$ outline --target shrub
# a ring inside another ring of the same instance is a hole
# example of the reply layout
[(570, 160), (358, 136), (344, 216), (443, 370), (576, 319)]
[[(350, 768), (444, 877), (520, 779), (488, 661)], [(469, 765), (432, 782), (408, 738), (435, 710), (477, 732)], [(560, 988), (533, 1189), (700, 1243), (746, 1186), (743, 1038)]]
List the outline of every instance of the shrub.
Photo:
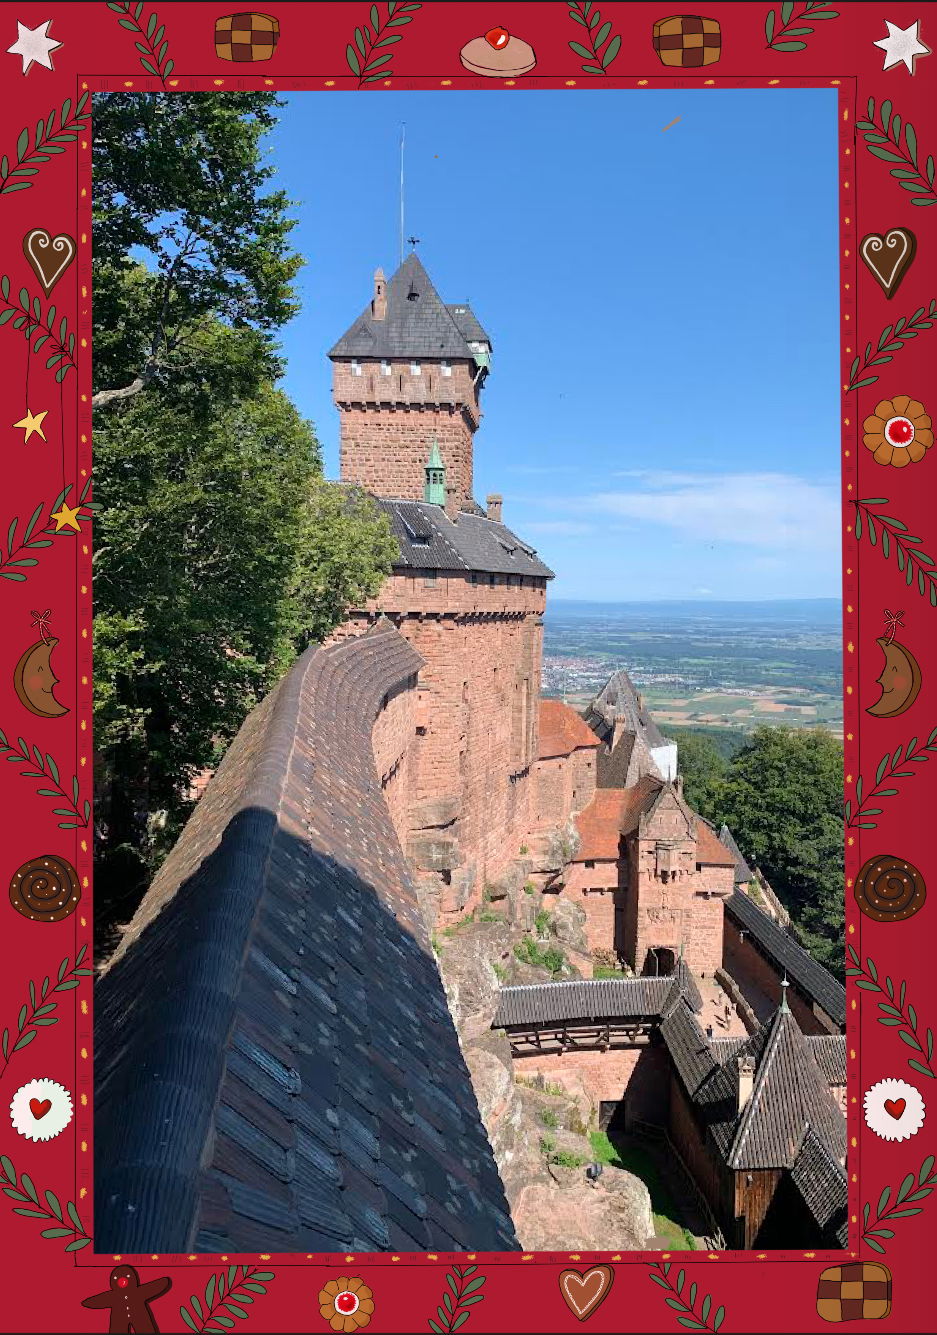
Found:
[(549, 1157), (555, 1152), (556, 1144), (555, 1138), (551, 1136), (541, 1136), (539, 1142), (540, 1152)]
[(571, 1168), (576, 1168), (581, 1167), (586, 1164), (587, 1160), (585, 1156), (578, 1155), (568, 1151), (558, 1151), (553, 1153), (550, 1157), (551, 1162), (559, 1166)]
[(550, 912), (546, 909), (542, 909), (535, 915), (535, 926), (537, 931), (540, 936), (546, 935), (550, 926), (551, 916)]
[(503, 965), (496, 961), (492, 961), (492, 965), (493, 969), (499, 981), (504, 982), (508, 975), (508, 971)]
[(543, 968), (554, 974), (561, 970), (565, 962), (565, 958), (562, 952), (553, 947), (542, 951), (534, 939), (528, 936), (514, 946), (514, 955), (520, 960), (534, 966)]
[(541, 1120), (544, 1125), (554, 1130), (559, 1124), (559, 1118), (557, 1113), (553, 1108), (547, 1107), (541, 1108)]
[(489, 910), (483, 910), (478, 917), (478, 922), (505, 922), (506, 920), (502, 914)]
[(524, 855), (527, 854), (529, 850), (527, 844), (521, 844), (519, 850), (520, 855)]

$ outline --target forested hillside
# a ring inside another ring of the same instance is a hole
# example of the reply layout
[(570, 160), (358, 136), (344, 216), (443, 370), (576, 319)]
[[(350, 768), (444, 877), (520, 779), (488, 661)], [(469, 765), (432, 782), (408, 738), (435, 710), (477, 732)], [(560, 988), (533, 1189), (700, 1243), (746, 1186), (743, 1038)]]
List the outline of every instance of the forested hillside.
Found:
[(290, 247), (290, 200), (272, 187), (263, 138), (276, 121), (277, 99), (262, 93), (194, 94), (97, 94), (94, 106), (94, 497), (102, 506), (96, 525), (94, 567), (96, 941), (101, 949), (130, 915), (189, 812), (192, 776), (217, 762), (247, 713), (307, 643), (328, 634), (349, 607), (377, 591), (395, 549), (386, 524), (367, 498), (324, 481), (317, 435), (276, 385), (282, 370), (275, 336), (297, 309), (292, 283), (303, 261)]

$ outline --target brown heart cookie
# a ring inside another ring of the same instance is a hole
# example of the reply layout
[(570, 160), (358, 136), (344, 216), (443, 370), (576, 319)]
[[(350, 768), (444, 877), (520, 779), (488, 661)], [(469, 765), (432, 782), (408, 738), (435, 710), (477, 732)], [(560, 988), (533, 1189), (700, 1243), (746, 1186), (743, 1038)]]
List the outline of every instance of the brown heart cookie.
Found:
[(606, 1298), (612, 1286), (614, 1275), (612, 1266), (602, 1264), (591, 1267), (588, 1271), (583, 1272), (573, 1269), (564, 1269), (559, 1276), (559, 1286), (567, 1306), (580, 1321), (586, 1320)]
[(860, 242), (860, 254), (864, 262), (889, 299), (894, 295), (914, 257), (916, 249), (916, 239), (913, 233), (902, 227), (894, 227), (885, 234), (869, 233)]
[(26, 233), (23, 242), (23, 248), (27, 259), (39, 279), (47, 297), (76, 256), (76, 242), (70, 235), (62, 233), (52, 238), (45, 228), (34, 228)]

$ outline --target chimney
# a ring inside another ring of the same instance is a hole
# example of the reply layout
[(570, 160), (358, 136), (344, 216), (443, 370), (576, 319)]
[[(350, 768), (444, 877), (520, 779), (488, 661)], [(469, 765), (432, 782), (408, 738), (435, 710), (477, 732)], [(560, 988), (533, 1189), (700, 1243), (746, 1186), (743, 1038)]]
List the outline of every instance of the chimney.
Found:
[(387, 310), (386, 295), (386, 280), (382, 269), (378, 268), (375, 272), (374, 279), (374, 294), (371, 305), (372, 316), (374, 320), (383, 321), (386, 317)]
[(459, 501), (456, 488), (452, 485), (447, 485), (445, 491), (445, 502), (444, 506), (447, 517), (455, 524), (459, 511)]
[(754, 1060), (749, 1056), (738, 1057), (739, 1082), (738, 1087), (738, 1110), (740, 1114), (751, 1097), (753, 1087), (755, 1068)]
[(486, 498), (486, 504), (487, 516), (489, 519), (500, 523), (502, 519), (502, 511), (503, 497), (499, 494), (489, 494)]

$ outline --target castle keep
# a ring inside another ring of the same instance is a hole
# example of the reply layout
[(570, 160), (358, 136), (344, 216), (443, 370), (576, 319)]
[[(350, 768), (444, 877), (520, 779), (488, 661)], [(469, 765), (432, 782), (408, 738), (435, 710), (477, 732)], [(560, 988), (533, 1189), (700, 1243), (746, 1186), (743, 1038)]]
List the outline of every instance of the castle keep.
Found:
[(624, 670), (615, 673), (584, 714), (540, 696), (544, 607), (551, 570), (502, 520), (502, 497), (473, 498), (473, 452), (493, 344), (469, 304), (445, 304), (414, 253), (388, 281), (378, 269), (370, 302), (330, 351), (343, 484), (369, 492), (387, 517), (399, 551), (380, 593), (299, 660), (243, 724), (175, 847), (155, 878), (96, 988), (96, 1241), (100, 1252), (399, 1252), (646, 1247), (652, 1225), (647, 1189), (643, 1206), (620, 1237), (616, 1213), (602, 1214), (595, 1234), (567, 1238), (555, 1176), (535, 1184), (539, 1122), (527, 1125), (515, 1077), (578, 1093), (596, 1122), (656, 1136), (699, 1200), (709, 1246), (845, 1245), (845, 991), (791, 936), (783, 909), (724, 828), (714, 829), (684, 798), (677, 747), (662, 736)]

